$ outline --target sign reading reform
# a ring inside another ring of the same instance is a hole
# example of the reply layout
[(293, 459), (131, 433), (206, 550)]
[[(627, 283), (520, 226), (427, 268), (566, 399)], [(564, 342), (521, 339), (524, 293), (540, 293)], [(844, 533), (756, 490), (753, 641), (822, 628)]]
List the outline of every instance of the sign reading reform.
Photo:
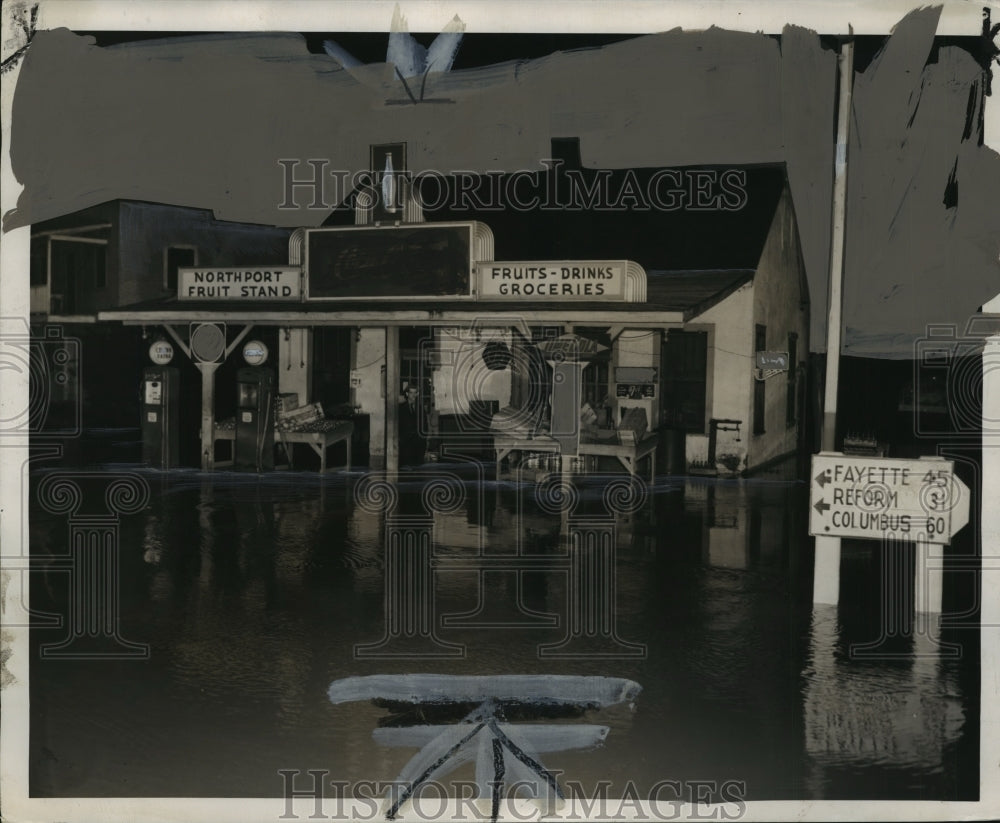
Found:
[(885, 537), (930, 543), (949, 544), (952, 536), (968, 522), (969, 490), (954, 474), (954, 462), (936, 458), (900, 459), (849, 456), (826, 452), (812, 456), (809, 533), (814, 536), (878, 539)]
[(178, 268), (178, 298), (182, 300), (244, 301), (297, 300), (301, 298), (301, 268), (288, 266), (259, 266), (253, 267)]

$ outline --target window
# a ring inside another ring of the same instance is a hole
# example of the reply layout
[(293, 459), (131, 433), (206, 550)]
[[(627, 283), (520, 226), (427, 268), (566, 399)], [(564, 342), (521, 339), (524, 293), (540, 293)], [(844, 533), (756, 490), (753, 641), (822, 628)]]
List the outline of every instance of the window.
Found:
[(403, 384), (418, 388), (422, 404), (430, 405), (433, 386), (431, 375), (431, 359), (433, 340), (433, 331), (428, 327), (402, 327), (399, 332), (400, 362), (399, 376), (400, 380), (399, 393), (403, 392)]
[(564, 333), (563, 328), (559, 326), (548, 326), (546, 327), (531, 327), (531, 342), (537, 344), (549, 339), (556, 339)]
[(189, 246), (170, 246), (164, 249), (164, 290), (176, 293), (178, 282), (178, 269), (184, 267), (192, 267), (197, 265), (197, 249)]
[(662, 387), (662, 418), (664, 426), (685, 431), (705, 431), (708, 332), (670, 330), (665, 337), (661, 353)]
[(102, 289), (107, 287), (107, 249), (106, 245), (99, 245), (94, 248), (95, 261), (94, 264), (94, 270), (95, 288)]
[[(754, 387), (753, 418), (753, 434), (763, 434), (765, 430), (765, 380), (755, 380)], [(766, 351), (766, 325), (755, 324), (755, 352)]]
[(608, 360), (600, 360), (589, 364), (582, 372), (581, 403), (588, 403), (595, 411), (599, 411), (605, 399), (608, 395)]
[(48, 284), (48, 240), (44, 237), (31, 238), (30, 247), (30, 286), (43, 286)]
[(400, 369), (399, 373), (400, 381), (400, 392), (403, 385), (421, 387), (422, 372), (420, 360), (420, 351), (417, 349), (400, 349)]
[(793, 332), (788, 334), (788, 362), (786, 408), (786, 427), (791, 428), (795, 426), (797, 418), (797, 334)]
[(97, 310), (97, 301), (94, 293), (96, 289), (105, 287), (107, 283), (106, 260), (106, 241), (102, 239), (60, 236), (51, 238), (49, 246), (51, 277), (50, 289), (51, 311), (55, 314), (89, 314)]

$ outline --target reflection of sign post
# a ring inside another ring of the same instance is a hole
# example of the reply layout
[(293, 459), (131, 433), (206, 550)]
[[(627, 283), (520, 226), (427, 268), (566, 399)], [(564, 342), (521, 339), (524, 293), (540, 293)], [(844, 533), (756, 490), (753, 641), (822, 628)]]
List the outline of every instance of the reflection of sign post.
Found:
[(849, 457), (839, 453), (823, 452), (812, 457), (809, 534), (816, 536), (880, 539), (887, 537), (908, 541), (942, 544), (949, 544), (952, 536), (968, 522), (969, 506), (969, 489), (954, 473), (954, 462), (936, 458), (900, 459)]

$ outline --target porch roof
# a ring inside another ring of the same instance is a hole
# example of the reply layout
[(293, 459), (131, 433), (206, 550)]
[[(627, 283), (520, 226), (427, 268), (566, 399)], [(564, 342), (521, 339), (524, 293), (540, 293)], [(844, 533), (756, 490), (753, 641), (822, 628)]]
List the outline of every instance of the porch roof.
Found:
[(485, 301), (432, 298), (410, 300), (388, 299), (315, 300), (307, 302), (265, 303), (231, 300), (226, 301), (165, 299), (145, 302), (99, 312), (97, 320), (121, 322), (128, 325), (197, 322), (235, 322), (274, 325), (318, 326), (327, 325), (460, 325), (490, 318), (582, 325), (610, 325), (622, 323), (677, 327), (721, 301), (753, 278), (754, 270), (731, 270), (648, 272), (647, 301), (640, 303), (616, 303), (595, 301), (555, 303), (541, 300), (507, 301)]

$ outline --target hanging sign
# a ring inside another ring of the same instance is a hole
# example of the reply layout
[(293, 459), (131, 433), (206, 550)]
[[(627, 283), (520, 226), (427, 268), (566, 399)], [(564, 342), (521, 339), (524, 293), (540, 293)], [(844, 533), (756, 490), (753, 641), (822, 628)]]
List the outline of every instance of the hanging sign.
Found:
[(780, 370), (787, 371), (789, 367), (789, 357), (788, 352), (766, 351), (758, 351), (755, 355), (755, 364), (757, 369), (768, 370)]

